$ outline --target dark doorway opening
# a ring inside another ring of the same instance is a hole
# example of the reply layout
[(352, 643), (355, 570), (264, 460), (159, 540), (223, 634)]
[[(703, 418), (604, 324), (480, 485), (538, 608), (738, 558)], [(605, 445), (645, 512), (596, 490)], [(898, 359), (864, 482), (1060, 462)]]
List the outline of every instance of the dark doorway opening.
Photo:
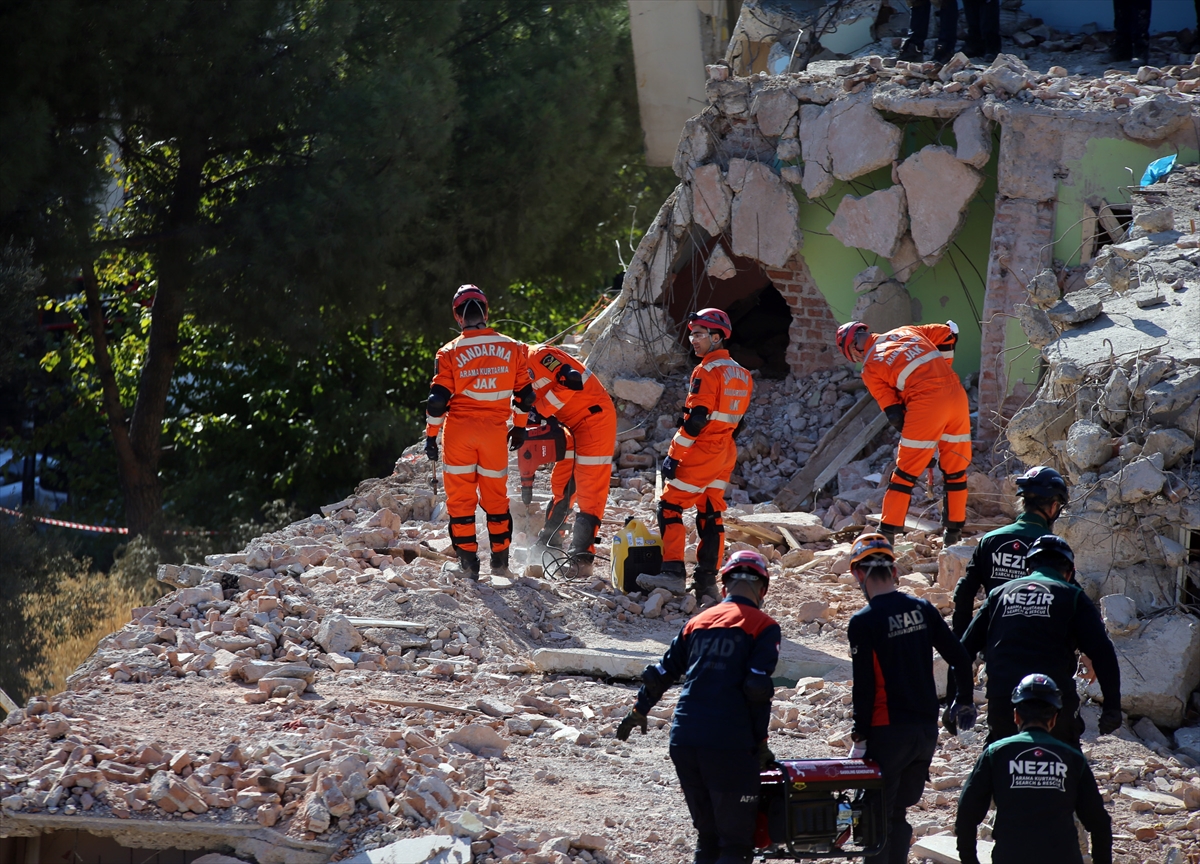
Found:
[[(706, 306), (720, 308), (729, 314), (734, 332), (728, 346), (732, 357), (740, 364), (766, 378), (784, 379), (790, 370), (786, 359), (791, 321), (791, 311), (785, 299), (771, 282), (762, 266), (755, 260), (729, 254), (717, 238), (706, 238), (704, 242), (694, 243), (688, 256), (672, 280), (666, 303), (667, 312), (679, 326), (680, 342), (687, 347), (686, 324), (687, 315)], [(714, 254), (727, 256), (735, 271), (728, 278), (718, 279), (709, 274), (709, 262)]]

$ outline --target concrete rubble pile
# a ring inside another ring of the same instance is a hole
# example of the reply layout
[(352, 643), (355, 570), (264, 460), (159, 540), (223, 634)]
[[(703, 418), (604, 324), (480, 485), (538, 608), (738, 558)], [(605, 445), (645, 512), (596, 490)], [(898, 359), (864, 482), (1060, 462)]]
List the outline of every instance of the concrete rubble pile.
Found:
[(1137, 190), (1128, 240), (1101, 248), (1077, 289), (1061, 295), (1057, 273), (1047, 270), (1029, 283), (1029, 302), (1017, 309), (1031, 344), (1039, 348), (1049, 367), (1032, 402), (1015, 415), (1006, 430), (1013, 453), (1027, 464), (1053, 464), (1067, 475), (1076, 493), (1057, 530), (1076, 549), (1078, 577), (1093, 598), (1129, 613), (1111, 627), (1121, 655), (1125, 709), (1166, 726), (1180, 726), (1190, 693), (1200, 682), (1200, 620), (1182, 609), (1196, 606), (1200, 591), (1200, 564), (1188, 550), (1192, 531), (1200, 528), (1200, 475), (1193, 452), (1200, 433), (1200, 270), (1200, 241), (1190, 217), (1200, 172), (1192, 167), (1174, 172), (1167, 181)]
[[(652, 736), (621, 744), (611, 734), (631, 703), (632, 688), (560, 670), (564, 658), (585, 655), (590, 644), (636, 673), (663, 643), (631, 657), (607, 647), (667, 639), (696, 609), (694, 598), (657, 592), (622, 595), (598, 577), (586, 585), (526, 576), (463, 582), (441, 571), (444, 528), (435, 520), (443, 497), (426, 488), (424, 457), (405, 456), (391, 478), (363, 482), (353, 496), (233, 554), (210, 556), (205, 566), (163, 566), (160, 577), (179, 587), (105, 640), (60, 695), (36, 697), (9, 717), (0, 736), (0, 803), (6, 835), (86, 820), (86, 830), (121, 837), (131, 846), (151, 846), (147, 826), (169, 824), (152, 842), (161, 847), (222, 849), (259, 863), (378, 860), (577, 863), (686, 860), (691, 834), (673, 776), (661, 759), (674, 693), (651, 714)], [(778, 693), (770, 728), (777, 754), (827, 756), (842, 752), (851, 723), (845, 623), (863, 601), (848, 569), (849, 543), (805, 514), (770, 514), (771, 505), (730, 507), (726, 528), (731, 549), (758, 548), (780, 567), (769, 600), (790, 644), (779, 674), (795, 676)], [(1200, 790), (1191, 759), (1200, 741), (1182, 728), (1176, 752), (1156, 739), (1151, 753), (1133, 735), (1094, 742), (1114, 767), (1105, 782), (1119, 823), (1150, 820), (1159, 842), (1194, 843), (1200, 826)], [(979, 738), (950, 739), (946, 735), (916, 824), (918, 837), (945, 833), (952, 824), (956, 793), (979, 750)], [(940, 552), (936, 534), (917, 531), (899, 543), (902, 586), (947, 610), (962, 554)], [(614, 488), (603, 537), (632, 516), (653, 523), (652, 496), (638, 494), (636, 468)], [(557, 787), (610, 797), (598, 812), (565, 805), (571, 825), (534, 815)], [(816, 674), (789, 671), (788, 650), (801, 651)], [(775, 536), (772, 519), (792, 519), (791, 539)]]

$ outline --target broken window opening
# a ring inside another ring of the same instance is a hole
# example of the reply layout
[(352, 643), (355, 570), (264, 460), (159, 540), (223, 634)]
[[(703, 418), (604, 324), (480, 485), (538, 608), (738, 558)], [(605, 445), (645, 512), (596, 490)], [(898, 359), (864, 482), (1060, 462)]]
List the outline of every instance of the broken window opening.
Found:
[(720, 308), (729, 314), (733, 330), (728, 346), (732, 358), (751, 371), (757, 370), (763, 378), (786, 379), (789, 369), (786, 357), (792, 320), (791, 310), (786, 300), (772, 283), (759, 261), (730, 254), (721, 238), (695, 239), (682, 265), (672, 279), (665, 306), (672, 320), (678, 324), (680, 345), (688, 348), (686, 321), (688, 314), (707, 307)]
[(1180, 540), (1186, 552), (1178, 574), (1177, 606), (1190, 607), (1193, 611), (1200, 612), (1200, 528), (1185, 528), (1180, 528)]
[(1132, 223), (1132, 205), (1127, 203), (1110, 204), (1094, 196), (1085, 203), (1082, 224), (1082, 239), (1080, 253), (1080, 265), (1090, 264), (1099, 253), (1103, 247), (1124, 242), (1128, 235), (1129, 227)]

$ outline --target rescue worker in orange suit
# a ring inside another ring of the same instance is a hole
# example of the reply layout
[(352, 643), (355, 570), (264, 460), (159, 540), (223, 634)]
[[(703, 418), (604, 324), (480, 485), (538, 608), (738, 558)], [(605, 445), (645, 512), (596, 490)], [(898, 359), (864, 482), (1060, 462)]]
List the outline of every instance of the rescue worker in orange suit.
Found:
[(696, 506), (696, 527), (699, 538), (693, 586), (699, 601), (707, 597), (717, 602), (716, 574), (724, 552), (724, 530), (722, 513), (726, 510), (725, 493), (738, 453), (733, 437), (739, 431), (752, 394), (753, 384), (750, 373), (731, 358), (724, 345), (733, 331), (728, 315), (720, 309), (704, 308), (688, 317), (690, 344), (700, 360), (692, 374), (685, 404), (685, 415), (662, 464), (664, 487), (658, 506), (658, 524), (663, 543), (663, 562), (660, 574), (640, 574), (637, 579), (638, 586), (648, 591), (661, 586), (679, 595), (685, 592), (684, 556), (687, 533), (682, 518), (684, 510)]
[(507, 487), (508, 457), (504, 441), (512, 451), (524, 444), (528, 405), (532, 398), (527, 366), (527, 345), (500, 334), (487, 326), (488, 302), (483, 292), (474, 285), (464, 285), (457, 290), (451, 307), (462, 334), (437, 351), (435, 373), (427, 403), (426, 453), (432, 462), (438, 460), (438, 433), (443, 433), (443, 482), (446, 493), (450, 537), (458, 560), (458, 572), (477, 580), (480, 568), (475, 523), (477, 503), (485, 510), (491, 551), (491, 573), (501, 575), (507, 573), (512, 526)]
[[(569, 490), (572, 484), (578, 509), (568, 553), (577, 564), (579, 576), (589, 576), (594, 558), (596, 537), (606, 507), (617, 433), (617, 416), (611, 398), (599, 380), (578, 360), (556, 346), (542, 346), (531, 349), (528, 359), (528, 372), (533, 394), (533, 409), (543, 418), (554, 418), (569, 431), (574, 440), (570, 480), (562, 487), (562, 499), (556, 492), (548, 515), (554, 516), (556, 507), (561, 516), (556, 525), (549, 520), (537, 542), (544, 547), (560, 527), (571, 507)], [(554, 477), (560, 478), (557, 465)]]
[[(556, 425), (563, 442), (563, 458), (557, 460), (551, 472), (551, 498), (546, 507), (546, 522), (536, 541), (535, 550), (539, 551), (544, 547), (564, 548), (566, 540), (565, 523), (576, 503), (576, 487), (574, 479), (574, 437), (570, 430), (550, 417), (546, 422)], [(530, 424), (540, 420), (535, 409), (530, 411)]]
[(937, 451), (945, 489), (943, 505), (943, 539), (946, 546), (959, 542), (966, 519), (967, 485), (966, 478), (971, 459), (970, 412), (966, 393), (951, 364), (959, 330), (952, 320), (944, 324), (908, 325), (880, 334), (871, 333), (864, 322), (851, 321), (837, 329), (837, 347), (848, 360), (862, 363), (862, 380), (893, 426), (901, 435), (896, 462), (884, 499), (879, 532), (893, 542), (897, 533), (903, 533), (913, 487)]

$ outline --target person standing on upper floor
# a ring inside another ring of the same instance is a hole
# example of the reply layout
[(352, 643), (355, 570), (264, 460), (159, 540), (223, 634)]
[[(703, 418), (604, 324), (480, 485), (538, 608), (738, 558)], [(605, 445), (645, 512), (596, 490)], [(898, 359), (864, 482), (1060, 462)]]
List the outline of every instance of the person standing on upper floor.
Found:
[[(1136, 58), (1145, 63), (1149, 61), (1149, 34), (1152, 11), (1152, 0), (1113, 0), (1114, 26), (1115, 36), (1108, 58), (1110, 62), (1130, 62)], [(1200, 16), (1200, 5), (1196, 13)]]
[(938, 34), (935, 49), (931, 58), (934, 63), (945, 64), (954, 54), (957, 41), (958, 7), (958, 0), (910, 0), (910, 27), (897, 59), (910, 62), (922, 62), (924, 58), (924, 45), (928, 36), (931, 8), (938, 8)]
[(724, 529), (722, 513), (726, 510), (725, 491), (737, 460), (735, 438), (749, 405), (754, 383), (749, 372), (732, 359), (725, 347), (733, 329), (728, 315), (720, 309), (706, 308), (688, 316), (689, 340), (700, 361), (693, 371), (685, 404), (685, 414), (661, 466), (664, 488), (658, 506), (658, 525), (663, 544), (663, 562), (660, 574), (640, 574), (636, 583), (647, 591), (661, 586), (677, 594), (685, 593), (685, 551), (687, 532), (683, 523), (683, 510), (696, 506), (696, 527), (699, 538), (693, 584), (698, 600), (718, 600), (715, 575), (724, 555)]
[(867, 859), (868, 864), (897, 864), (907, 861), (912, 830), (906, 818), (906, 809), (920, 801), (937, 743), (938, 700), (933, 670), (934, 649), (948, 662), (967, 700), (950, 708), (960, 728), (969, 729), (975, 722), (975, 709), (971, 697), (971, 662), (933, 604), (898, 590), (893, 548), (882, 534), (868, 533), (858, 536), (851, 549), (851, 570), (868, 603), (851, 617), (847, 629), (853, 672), (852, 699), (852, 758), (864, 755), (878, 763), (883, 775), (884, 818), (888, 821), (888, 839), (882, 851)]
[[(1004, 583), (990, 592), (961, 639), (964, 649), (972, 659), (982, 651), (987, 673), (989, 744), (1017, 733), (1009, 697), (1014, 687), (1027, 675), (1040, 672), (1051, 676), (1063, 695), (1063, 712), (1051, 734), (1077, 750), (1083, 729), (1074, 677), (1078, 664), (1077, 651), (1082, 651), (1090, 660), (1102, 692), (1104, 706), (1099, 723), (1099, 734), (1109, 734), (1122, 725), (1120, 675), (1117, 657), (1097, 608), (1074, 581), (1074, 555), (1068, 543), (1049, 533), (1032, 542), (1026, 555), (1027, 575)], [(953, 681), (946, 698), (953, 698), (957, 690)]]
[(914, 486), (937, 452), (945, 489), (942, 515), (945, 546), (960, 541), (966, 518), (967, 485), (966, 476), (971, 460), (970, 410), (966, 392), (951, 365), (959, 331), (955, 323), (902, 326), (882, 334), (871, 333), (864, 322), (851, 321), (838, 328), (836, 340), (838, 349), (849, 361), (862, 364), (862, 380), (900, 436), (895, 467), (884, 497), (880, 531), (891, 543), (897, 534), (903, 532)]
[(963, 47), (963, 53), (972, 58), (981, 58), (990, 63), (1002, 50), (1000, 26), (1000, 0), (963, 0), (963, 9), (967, 27), (967, 34)]
[(477, 580), (480, 569), (475, 523), (477, 504), (485, 510), (491, 551), (491, 573), (507, 575), (512, 523), (507, 486), (508, 458), (504, 442), (512, 451), (524, 444), (528, 405), (532, 403), (525, 344), (500, 334), (488, 326), (488, 300), (482, 291), (474, 285), (462, 285), (455, 294), (451, 307), (462, 334), (439, 349), (427, 404), (426, 455), (435, 463), (439, 458), (438, 433), (442, 435), (443, 475), (451, 541), (458, 560), (458, 572)]
[(528, 373), (533, 389), (533, 408), (542, 418), (554, 418), (569, 431), (573, 439), (571, 478), (565, 482), (556, 464), (553, 485), (561, 490), (550, 503), (547, 524), (537, 542), (544, 549), (560, 528), (571, 507), (571, 488), (578, 508), (568, 553), (576, 563), (576, 573), (582, 577), (590, 576), (594, 560), (596, 536), (601, 524), (607, 502), (617, 430), (617, 418), (613, 402), (601, 382), (576, 358), (554, 346), (532, 346), (528, 360)]

